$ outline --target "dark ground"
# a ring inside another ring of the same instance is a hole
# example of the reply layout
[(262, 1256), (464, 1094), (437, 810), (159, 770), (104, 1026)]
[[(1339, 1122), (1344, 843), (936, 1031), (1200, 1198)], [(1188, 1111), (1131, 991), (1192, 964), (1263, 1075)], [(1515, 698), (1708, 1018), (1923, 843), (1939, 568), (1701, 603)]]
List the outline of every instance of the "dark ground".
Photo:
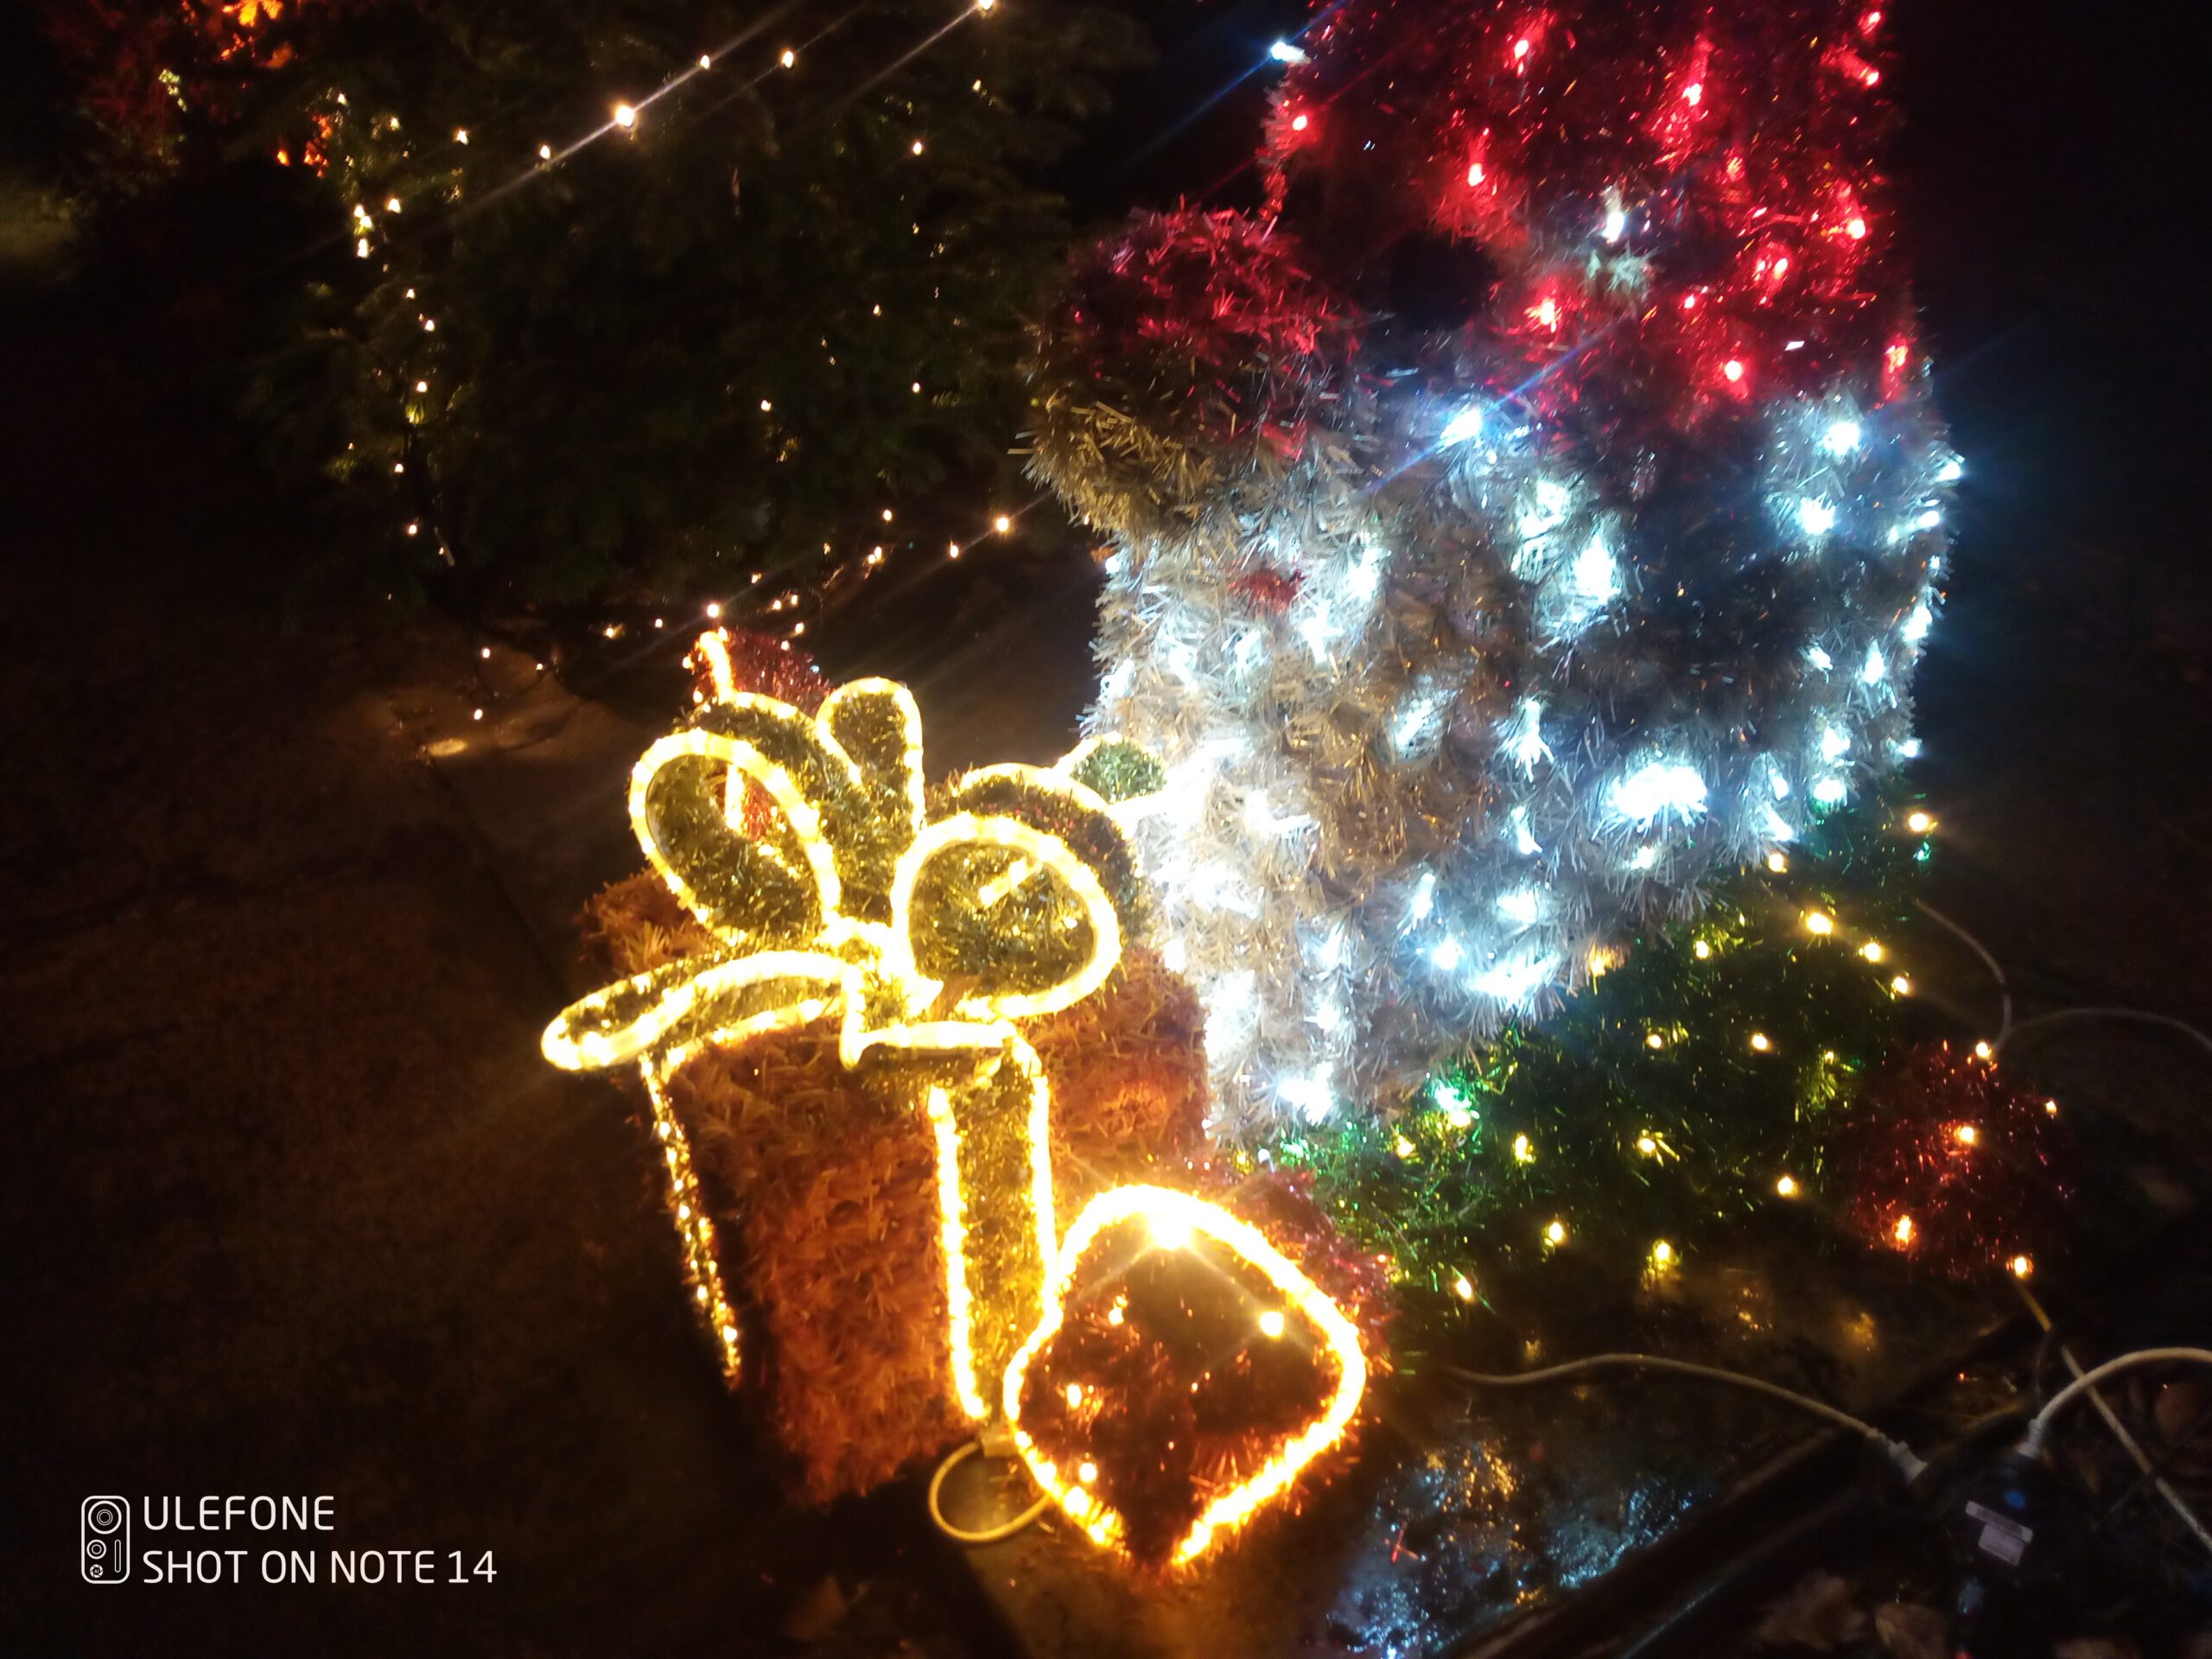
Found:
[[(853, 1604), (817, 1652), (988, 1652), (996, 1638), (961, 1564), (923, 1526), (911, 1487), (823, 1516), (792, 1513), (693, 1339), (645, 1144), (602, 1088), (545, 1069), (537, 1033), (576, 982), (564, 927), (576, 899), (628, 862), (608, 759), (638, 747), (621, 716), (549, 683), (474, 724), (479, 665), (443, 622), (298, 603), (305, 520), (268, 494), (226, 424), (189, 388), (195, 317), (172, 311), (155, 272), (137, 313), (26, 307), (1, 328), (0, 523), (7, 596), (0, 610), (0, 904), (8, 1405), (0, 1649), (10, 1653), (702, 1653), (793, 1650), (829, 1576)], [(2075, 1002), (2120, 1002), (2205, 1022), (2212, 1006), (2212, 597), (2200, 513), (2208, 352), (2185, 251), (2203, 175), (2141, 40), (2041, 5), (1906, 18), (1910, 131), (1901, 163), (1946, 404), (1968, 463), (1952, 600), (1921, 677), (1925, 782), (1945, 829), (1936, 896), (2012, 968), (2024, 1014)], [(146, 1602), (77, 1580), (76, 1507), (96, 1493), (333, 1492), (341, 1545), (496, 1553), (491, 1586), (169, 1592), (150, 1630)], [(829, 666), (922, 675), (934, 762), (1052, 753), (1081, 706), (1087, 618), (1081, 576), (1006, 570), (995, 600), (930, 601), (893, 648), (829, 642)], [(2206, 1173), (2206, 1071), (2184, 1042), (2086, 1024), (2026, 1035), (2006, 1057), (2176, 1148), (2152, 1181)], [(1986, 1028), (1995, 1010), (1963, 956), (1935, 977)], [(512, 687), (529, 666), (501, 657), (485, 672)]]

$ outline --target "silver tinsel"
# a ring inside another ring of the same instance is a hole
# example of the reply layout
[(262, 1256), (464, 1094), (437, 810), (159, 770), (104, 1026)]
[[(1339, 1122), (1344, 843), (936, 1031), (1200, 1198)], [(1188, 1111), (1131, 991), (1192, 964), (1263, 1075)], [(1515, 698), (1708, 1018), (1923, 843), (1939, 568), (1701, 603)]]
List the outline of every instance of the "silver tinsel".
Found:
[[(1571, 992), (1643, 918), (1692, 912), (1710, 874), (1785, 849), (1815, 811), (1845, 802), (1911, 752), (1909, 685), (1942, 572), (1946, 498), (1960, 468), (1926, 395), (1924, 374), (1899, 397), (1861, 409), (1843, 391), (1773, 408), (1725, 535), (1700, 522), (1677, 533), (1644, 516), (1632, 482), (1580, 476), (1557, 458), (1573, 449), (1510, 405), (1389, 391), (1342, 410), (1336, 443), (1309, 442), (1289, 467), (1182, 530), (1119, 533), (1099, 618), (1103, 690), (1090, 727), (1144, 746), (1166, 764), (1169, 785), (1135, 835), (1159, 903), (1156, 938), (1205, 998), (1219, 1132), (1230, 1136), (1388, 1105), (1448, 1049)], [(1262, 571), (1287, 606), (1255, 601), (1249, 576)]]

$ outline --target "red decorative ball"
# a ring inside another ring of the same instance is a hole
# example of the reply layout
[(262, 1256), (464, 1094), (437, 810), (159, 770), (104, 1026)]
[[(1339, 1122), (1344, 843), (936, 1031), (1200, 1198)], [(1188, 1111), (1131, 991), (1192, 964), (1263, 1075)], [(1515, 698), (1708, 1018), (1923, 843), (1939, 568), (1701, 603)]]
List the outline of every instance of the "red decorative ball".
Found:
[(1909, 1051), (1873, 1078), (1831, 1142), (1831, 1177), (1841, 1194), (1847, 1230), (1872, 1249), (1902, 1255), (1949, 1278), (1966, 1279), (2007, 1270), (2024, 1278), (2059, 1244), (2065, 1233), (2071, 1189), (2060, 1172), (2072, 1162), (2056, 1103), (2017, 1084), (1989, 1060), (1938, 1042)]
[(1311, 427), (1330, 398), (1351, 342), (1342, 312), (1328, 290), (1308, 274), (1289, 238), (1236, 214), (1185, 212), (1137, 214), (1122, 236), (1078, 255), (1056, 304), (1039, 330), (1033, 454), (1036, 471), (1066, 491), (1088, 522), (1117, 532), (1198, 512), (1217, 503), (1224, 487), (1279, 468), (1306, 448)]
[(1302, 587), (1303, 575), (1296, 572), (1286, 574), (1268, 569), (1259, 569), (1236, 578), (1230, 584), (1230, 591), (1255, 614), (1281, 617), (1287, 609)]
[(718, 694), (713, 651), (708, 641), (716, 641), (728, 664), (732, 689), (738, 692), (769, 696), (810, 714), (817, 711), (832, 687), (823, 680), (813, 658), (803, 650), (785, 647), (788, 643), (765, 632), (723, 626), (702, 635), (685, 660), (693, 673), (693, 687), (696, 701), (711, 702)]

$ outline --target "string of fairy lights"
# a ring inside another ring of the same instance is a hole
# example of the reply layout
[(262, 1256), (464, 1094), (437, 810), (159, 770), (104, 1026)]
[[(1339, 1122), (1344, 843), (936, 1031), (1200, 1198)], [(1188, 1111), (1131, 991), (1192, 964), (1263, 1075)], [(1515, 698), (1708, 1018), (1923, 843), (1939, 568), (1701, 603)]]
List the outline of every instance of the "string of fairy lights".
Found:
[[(795, 9), (787, 4), (716, 48), (698, 54), (642, 96), (610, 98), (605, 119), (572, 140), (537, 142), (530, 167), (482, 192), (467, 193), (458, 171), (472, 155), (485, 155), (490, 124), (462, 124), (419, 160), (436, 175), (442, 165), (451, 169), (452, 214), (474, 211), (546, 175), (597, 143), (619, 138), (632, 143), (652, 132), (654, 107), (701, 77), (729, 69), (761, 34)], [(733, 625), (776, 635), (785, 652), (802, 647), (810, 629), (805, 610), (819, 611), (826, 593), (848, 580), (865, 582), (882, 573), (899, 551), (919, 551), (925, 544), (920, 537), (895, 538), (896, 509), (880, 507), (881, 540), (868, 541), (841, 558), (829, 541), (821, 545), (822, 567), (807, 581), (795, 582), (785, 572), (753, 571), (744, 589), (700, 601), (696, 620), (706, 631)], [(456, 556), (436, 524), (436, 494), (428, 457), (413, 434), (425, 424), (433, 406), (435, 369), (397, 376), (408, 449), (391, 468), (412, 485), (413, 509), (397, 526), (406, 541), (429, 538), (442, 564), (454, 568)], [(410, 211), (407, 194), (385, 194), (378, 211), (370, 189), (349, 207), (348, 229), (358, 258), (391, 257), (397, 245), (391, 223)], [(974, 0), (948, 22), (850, 88), (824, 99), (824, 109), (842, 107), (966, 24), (995, 12), (999, 0)], [(981, 543), (1013, 536), (1037, 499), (1008, 510), (988, 510), (968, 534), (946, 539), (932, 562), (937, 568), (955, 564)], [(798, 71), (812, 48), (855, 14), (849, 7), (808, 36), (770, 48), (766, 63), (741, 86), (745, 91)], [(353, 109), (345, 91), (332, 92), (333, 115), (319, 121), (318, 139), (301, 146), (300, 160), (321, 174), (332, 168), (336, 137), (346, 128)], [(596, 632), (610, 643), (637, 634), (648, 641), (671, 630), (671, 617), (664, 613), (602, 622)], [(414, 285), (404, 290), (423, 336), (436, 335), (440, 315)], [(397, 135), (405, 132), (400, 116), (385, 111), (368, 119), (370, 132)], [(471, 721), (480, 722), (507, 694), (491, 691), (471, 708)], [(928, 152), (927, 133), (919, 131), (906, 144), (905, 157), (919, 158)], [(480, 684), (495, 642), (479, 639), (475, 653)], [(540, 682), (547, 664), (534, 658), (530, 690)], [(278, 163), (290, 166), (295, 157), (289, 144), (276, 150)], [(774, 400), (763, 396), (760, 411), (772, 413)], [(909, 390), (918, 397), (927, 390), (918, 378)], [(402, 156), (416, 162), (416, 152), (403, 142)], [(971, 90), (986, 92), (980, 78)]]

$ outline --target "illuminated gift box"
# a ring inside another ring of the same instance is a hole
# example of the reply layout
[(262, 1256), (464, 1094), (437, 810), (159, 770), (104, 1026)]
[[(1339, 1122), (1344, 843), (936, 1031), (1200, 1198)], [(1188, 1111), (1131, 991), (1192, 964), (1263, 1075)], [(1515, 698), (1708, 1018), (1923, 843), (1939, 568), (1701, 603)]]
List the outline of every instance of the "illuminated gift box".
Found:
[[(668, 1079), (664, 1093), (687, 1137), (705, 1205), (720, 1236), (727, 1293), (741, 1309), (743, 1363), (732, 1373), (757, 1396), (778, 1440), (796, 1459), (794, 1490), (815, 1503), (869, 1489), (962, 1437), (964, 1428), (950, 1382), (935, 1155), (930, 1128), (842, 1066), (831, 1020), (700, 1052)], [(1052, 1079), (1054, 1179), (1071, 1216), (1097, 1191), (1180, 1169), (1201, 1148), (1205, 1080), (1201, 1012), (1192, 990), (1142, 947), (1129, 947), (1116, 974), (1098, 993), (1067, 1009), (1020, 1023)], [(708, 938), (657, 878), (643, 874), (599, 895), (587, 912), (596, 954), (625, 977), (705, 948)]]

